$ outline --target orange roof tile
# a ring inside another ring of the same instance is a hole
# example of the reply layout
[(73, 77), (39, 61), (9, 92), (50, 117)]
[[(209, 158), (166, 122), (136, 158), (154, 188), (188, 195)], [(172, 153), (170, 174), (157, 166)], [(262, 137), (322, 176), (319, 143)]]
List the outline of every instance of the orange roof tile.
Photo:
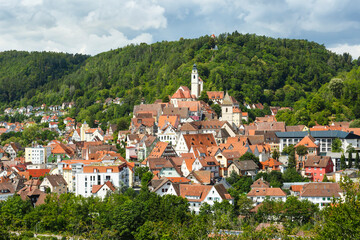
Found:
[(149, 154), (148, 158), (160, 158), (163, 154), (165, 150), (169, 143), (165, 142), (157, 142), (157, 143), (154, 147), (150, 154)]
[(180, 117), (177, 115), (162, 115), (159, 117), (158, 124), (159, 128), (161, 129), (168, 123), (172, 125), (173, 127), (177, 128), (179, 124)]
[(295, 148), (301, 145), (306, 146), (308, 148), (318, 148), (319, 146), (315, 144), (315, 139), (311, 136), (305, 136), (300, 142), (295, 145)]
[(215, 139), (213, 134), (184, 134), (183, 136), (187, 145), (188, 149), (192, 149), (190, 148), (194, 145), (203, 145), (207, 147), (213, 146), (217, 146)]

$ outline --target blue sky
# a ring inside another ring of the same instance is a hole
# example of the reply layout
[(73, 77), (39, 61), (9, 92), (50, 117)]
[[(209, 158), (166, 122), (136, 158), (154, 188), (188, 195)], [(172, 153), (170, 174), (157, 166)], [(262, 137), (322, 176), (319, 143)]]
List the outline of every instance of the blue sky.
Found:
[(80, 0), (0, 0), (0, 50), (54, 51), (61, 52), (94, 54), (125, 46), (131, 43), (151, 43), (165, 40), (170, 41), (182, 38), (196, 38), (200, 36), (237, 31), (241, 33), (252, 33), (279, 38), (305, 39), (323, 44), (329, 49), (338, 53), (348, 52), (355, 58), (360, 57), (360, 2), (347, 0), (230, 0), (136, 0), (132, 1), (124, 0), (102, 0), (98, 1)]

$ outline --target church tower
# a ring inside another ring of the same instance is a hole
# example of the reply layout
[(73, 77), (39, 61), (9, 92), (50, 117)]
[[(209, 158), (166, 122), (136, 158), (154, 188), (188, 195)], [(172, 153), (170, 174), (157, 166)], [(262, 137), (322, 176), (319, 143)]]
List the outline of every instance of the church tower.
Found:
[(80, 135), (81, 141), (85, 141), (86, 139), (85, 135), (86, 131), (90, 129), (90, 128), (86, 121), (85, 120), (80, 129)]
[(202, 89), (200, 89), (199, 76), (197, 69), (197, 67), (195, 63), (193, 66), (191, 77), (191, 95), (194, 95), (197, 99), (200, 95), (200, 93)]
[(222, 116), (221, 120), (224, 121), (228, 121), (231, 125), (233, 122), (233, 102), (232, 102), (230, 97), (227, 91), (226, 93), (223, 102), (221, 106), (222, 112)]

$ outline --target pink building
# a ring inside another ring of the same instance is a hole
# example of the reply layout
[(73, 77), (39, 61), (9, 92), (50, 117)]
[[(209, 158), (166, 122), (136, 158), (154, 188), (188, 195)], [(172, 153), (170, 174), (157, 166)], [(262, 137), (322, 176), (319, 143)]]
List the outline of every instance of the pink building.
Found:
[(318, 182), (322, 182), (323, 178), (326, 173), (330, 173), (334, 171), (334, 166), (333, 162), (329, 156), (308, 156), (308, 159), (305, 161), (304, 165), (305, 175), (308, 176), (311, 181)]

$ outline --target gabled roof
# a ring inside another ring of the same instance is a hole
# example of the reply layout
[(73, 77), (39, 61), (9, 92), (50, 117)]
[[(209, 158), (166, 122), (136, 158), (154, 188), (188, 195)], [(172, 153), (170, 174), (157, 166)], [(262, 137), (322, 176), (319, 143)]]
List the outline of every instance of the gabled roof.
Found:
[(286, 197), (286, 193), (280, 188), (254, 188), (250, 190), (250, 192), (246, 195), (249, 196), (271, 196)]
[(224, 185), (222, 184), (217, 184), (214, 186), (217, 191), (223, 200), (224, 199), (229, 200), (233, 199), (226, 189)]
[(304, 187), (300, 193), (300, 197), (340, 197), (340, 193), (344, 192), (343, 191), (340, 187), (338, 183), (309, 183), (302, 186)]
[(222, 100), (224, 97), (224, 91), (209, 91), (205, 92), (207, 93), (209, 100)]
[(245, 160), (241, 161), (234, 161), (233, 163), (239, 170), (248, 171), (259, 169), (258, 165), (252, 160)]
[(178, 107), (182, 107), (180, 108), (186, 107), (190, 109), (188, 110), (192, 112), (196, 112), (200, 111), (200, 108), (201, 106), (199, 101), (182, 101), (178, 102)]
[(157, 142), (153, 149), (149, 155), (148, 158), (160, 158), (163, 154), (165, 151), (165, 150), (169, 143), (167, 142)]
[(254, 188), (268, 188), (270, 187), (268, 182), (264, 181), (262, 178), (257, 179), (254, 183), (253, 181), (253, 184), (249, 187)]
[(149, 168), (151, 171), (158, 170), (158, 171), (161, 170), (161, 169), (165, 164), (168, 160), (165, 158), (149, 158), (148, 161)]
[(211, 171), (207, 171), (199, 170), (201, 171), (196, 171), (192, 172), (192, 174), (201, 184), (205, 184), (206, 185), (211, 184), (212, 180), (212, 175)]
[(195, 202), (202, 202), (206, 197), (212, 188), (212, 186), (208, 185), (193, 185), (185, 184), (181, 184), (179, 185), (180, 189), (180, 196), (184, 198), (193, 197), (197, 197), (200, 199), (189, 199), (190, 201)]
[(190, 89), (188, 87), (184, 86), (180, 86), (176, 92), (171, 96), (171, 99), (187, 99), (192, 98)]
[(306, 161), (305, 160), (304, 167), (319, 167), (326, 168), (328, 165), (333, 163), (330, 156), (312, 156), (310, 155)]
[(67, 182), (65, 180), (62, 175), (50, 175), (46, 176), (46, 177), (52, 186), (54, 187), (64, 184), (62, 185), (67, 185)]
[(207, 147), (213, 146), (217, 146), (216, 142), (214, 138), (213, 134), (184, 134), (183, 136), (186, 144), (189, 150), (194, 145), (203, 145)]
[(114, 186), (110, 181), (105, 182), (103, 185), (93, 185), (92, 188), (92, 193), (94, 194), (96, 193), (106, 185), (112, 192), (114, 192), (116, 188)]
[(179, 115), (181, 119), (182, 118), (187, 118), (189, 115), (189, 108), (187, 107), (177, 107), (167, 106), (169, 107), (164, 107), (163, 112), (164, 115)]
[(310, 135), (305, 136), (300, 142), (298, 142), (295, 146), (295, 148), (301, 145), (302, 145), (308, 148), (316, 148), (320, 147), (314, 142), (316, 141), (315, 138)]
[(223, 150), (221, 154), (228, 160), (233, 160), (238, 159), (242, 156), (239, 151), (235, 150)]
[(162, 115), (159, 117), (158, 124), (159, 128), (161, 129), (167, 125), (168, 124), (169, 124), (174, 127), (177, 128), (179, 124), (180, 118), (178, 115)]
[(271, 168), (277, 167), (281, 165), (282, 165), (282, 163), (272, 158), (269, 158), (269, 159), (263, 162), (260, 163), (265, 167), (266, 166), (267, 166)]

